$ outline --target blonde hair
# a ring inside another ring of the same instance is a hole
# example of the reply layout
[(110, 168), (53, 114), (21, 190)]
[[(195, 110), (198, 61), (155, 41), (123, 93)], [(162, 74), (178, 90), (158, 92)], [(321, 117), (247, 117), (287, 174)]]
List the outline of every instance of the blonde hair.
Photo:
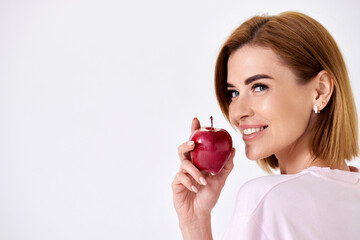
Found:
[[(227, 62), (231, 53), (246, 44), (268, 47), (278, 54), (283, 63), (295, 73), (299, 82), (304, 84), (310, 81), (322, 70), (326, 70), (334, 81), (334, 90), (331, 98), (327, 105), (320, 113), (312, 132), (311, 149), (314, 155), (327, 161), (332, 169), (338, 167), (346, 160), (351, 160), (359, 154), (358, 141), (358, 129), (356, 108), (346, 67), (341, 53), (334, 39), (322, 25), (309, 16), (296, 12), (285, 12), (275, 16), (255, 16), (240, 25), (230, 36), (224, 44), (218, 56), (215, 69), (215, 89), (218, 102), (225, 117), (229, 120), (229, 109), (230, 99), (227, 93)], [(262, 169), (270, 173), (279, 166), (278, 159), (273, 155), (257, 161)]]

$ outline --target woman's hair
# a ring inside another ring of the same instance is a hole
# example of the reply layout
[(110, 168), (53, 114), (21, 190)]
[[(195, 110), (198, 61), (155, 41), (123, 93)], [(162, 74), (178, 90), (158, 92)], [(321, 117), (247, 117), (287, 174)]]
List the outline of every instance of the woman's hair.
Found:
[[(351, 160), (359, 154), (358, 141), (358, 129), (356, 108), (346, 67), (341, 53), (334, 39), (322, 25), (310, 17), (297, 12), (285, 12), (275, 16), (255, 16), (240, 25), (229, 37), (221, 49), (217, 59), (215, 73), (215, 89), (218, 102), (223, 113), (229, 122), (229, 105), (231, 101), (227, 93), (227, 63), (230, 55), (235, 51), (246, 44), (270, 48), (280, 57), (281, 61), (293, 71), (299, 83), (305, 84), (310, 81), (322, 70), (326, 70), (334, 81), (334, 91), (327, 105), (320, 113), (312, 131), (311, 149), (314, 155), (327, 161), (331, 168), (339, 167), (345, 160)], [(277, 158), (273, 155), (257, 161), (262, 169), (270, 173), (271, 169), (277, 169), (279, 165)]]

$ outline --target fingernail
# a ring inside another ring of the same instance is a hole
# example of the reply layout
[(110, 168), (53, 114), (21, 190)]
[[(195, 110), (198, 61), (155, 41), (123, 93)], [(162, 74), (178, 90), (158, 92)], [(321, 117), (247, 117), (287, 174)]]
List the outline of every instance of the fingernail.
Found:
[(197, 120), (197, 117), (195, 117), (194, 116), (193, 121)]
[(198, 189), (194, 186), (191, 187), (194, 192), (198, 192)]
[(194, 141), (188, 141), (187, 145), (190, 146), (194, 144)]
[(200, 181), (202, 185), (206, 185), (207, 183), (205, 179), (206, 178), (200, 177)]

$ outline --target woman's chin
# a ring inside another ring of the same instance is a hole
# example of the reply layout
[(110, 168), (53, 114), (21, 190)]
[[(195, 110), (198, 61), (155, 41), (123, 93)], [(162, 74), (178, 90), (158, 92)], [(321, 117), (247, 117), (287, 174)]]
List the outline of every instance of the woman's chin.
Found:
[(246, 155), (249, 160), (257, 161), (268, 157), (272, 155), (273, 154), (268, 155), (270, 154), (266, 154), (259, 152), (246, 151)]
[(256, 161), (262, 159), (262, 158), (257, 156), (257, 155), (250, 154), (246, 154), (247, 158), (250, 160)]

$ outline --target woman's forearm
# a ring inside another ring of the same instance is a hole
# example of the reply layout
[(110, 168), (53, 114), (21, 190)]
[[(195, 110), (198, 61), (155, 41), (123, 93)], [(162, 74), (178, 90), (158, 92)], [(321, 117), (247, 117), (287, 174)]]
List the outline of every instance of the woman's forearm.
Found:
[(208, 216), (204, 216), (198, 219), (191, 222), (181, 223), (180, 221), (180, 227), (182, 234), (184, 240), (212, 240), (211, 221), (211, 215), (209, 214)]

